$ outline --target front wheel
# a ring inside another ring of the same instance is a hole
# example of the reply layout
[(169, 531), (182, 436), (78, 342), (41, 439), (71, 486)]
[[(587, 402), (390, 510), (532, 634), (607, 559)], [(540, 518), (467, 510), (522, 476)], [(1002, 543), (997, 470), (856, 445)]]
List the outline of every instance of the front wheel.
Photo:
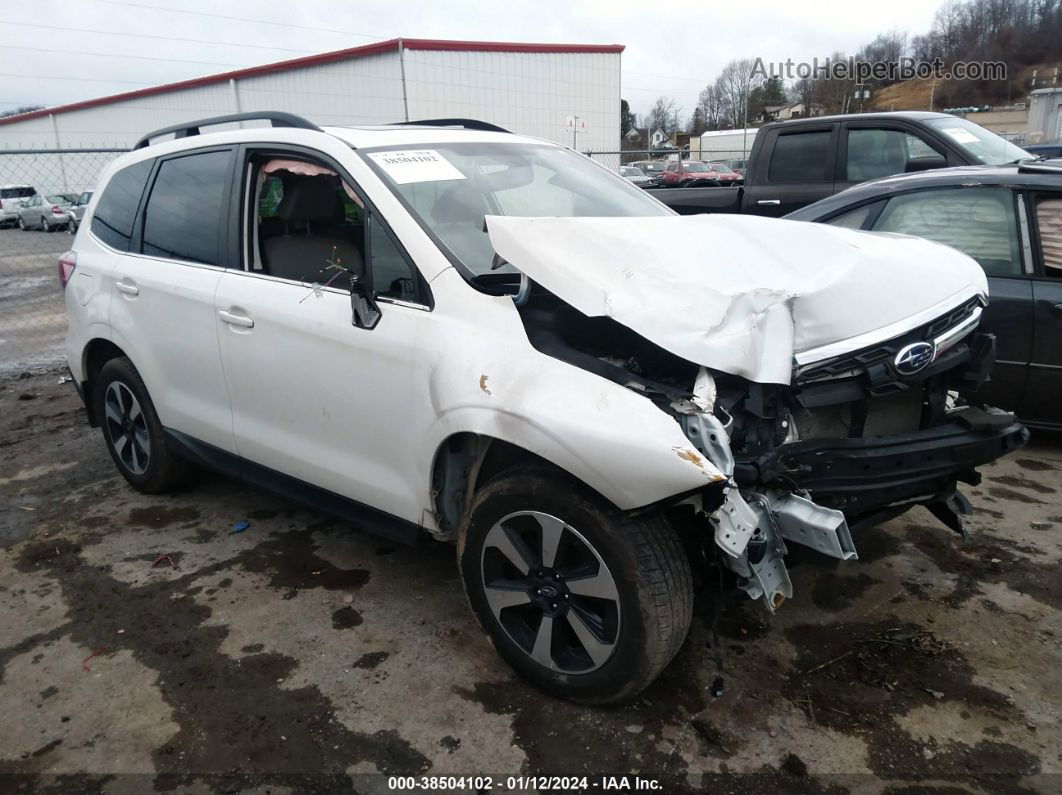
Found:
[(55, 227), (49, 224), (46, 218), (42, 216), (40, 220), (41, 222), (41, 229), (46, 232), (51, 233), (55, 231)]
[(505, 471), (478, 491), (463, 521), (458, 540), (459, 568), (471, 607), (503, 659), (525, 677), (552, 694), (590, 704), (618, 703), (631, 699), (649, 685), (677, 653), (688, 633), (692, 609), (691, 573), (687, 557), (671, 525), (660, 515), (629, 517), (580, 484), (548, 469), (524, 468)]
[(25, 232), (28, 228), (25, 223), (23, 219), (20, 214), (17, 220), (16, 224), (19, 229)]

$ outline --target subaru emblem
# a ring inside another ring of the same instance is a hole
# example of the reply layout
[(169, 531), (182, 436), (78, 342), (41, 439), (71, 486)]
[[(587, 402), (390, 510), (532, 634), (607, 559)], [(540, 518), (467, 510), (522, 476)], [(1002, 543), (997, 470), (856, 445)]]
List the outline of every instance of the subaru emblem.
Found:
[(933, 344), (926, 342), (917, 342), (903, 347), (895, 358), (894, 363), (896, 371), (902, 375), (912, 375), (920, 371), (933, 361), (935, 354), (935, 348)]

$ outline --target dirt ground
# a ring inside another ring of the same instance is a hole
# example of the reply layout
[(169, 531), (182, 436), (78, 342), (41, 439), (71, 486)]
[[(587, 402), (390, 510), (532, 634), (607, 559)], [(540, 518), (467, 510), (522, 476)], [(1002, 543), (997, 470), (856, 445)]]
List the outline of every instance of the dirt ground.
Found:
[(784, 792), (1058, 792), (1062, 784), (1062, 584), (1057, 569), (1062, 550), (1062, 442), (1049, 437), (986, 469), (983, 486), (967, 490), (977, 510), (966, 543), (919, 509), (855, 539), (862, 560), (834, 566), (810, 559), (792, 568), (795, 596), (773, 617), (746, 601), (724, 616), (725, 693), (713, 699), (708, 606), (700, 602), (691, 636), (678, 658), (636, 705), (592, 710), (546, 698), (510, 673), (495, 655), (464, 603), (451, 547), (432, 543), (401, 549), (322, 516), (209, 475), (190, 491), (164, 497), (139, 496), (115, 472), (97, 432), (87, 427), (71, 385), (50, 374), (0, 381), (0, 791), (203, 792), (388, 791), (387, 775), (493, 775), (495, 791), (513, 774), (589, 775), (589, 789), (602, 789), (600, 775), (654, 779), (663, 791)]

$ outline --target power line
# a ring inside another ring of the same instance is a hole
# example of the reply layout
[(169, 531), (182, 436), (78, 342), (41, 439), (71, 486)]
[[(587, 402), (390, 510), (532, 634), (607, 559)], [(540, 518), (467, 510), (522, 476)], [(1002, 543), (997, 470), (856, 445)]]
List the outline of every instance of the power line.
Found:
[(45, 29), (51, 31), (59, 30), (79, 33), (148, 39), (174, 41), (189, 43), (222, 46), (230, 46), (291, 52), (305, 55), (314, 54), (314, 51), (267, 45), (260, 45), (235, 42), (215, 41), (178, 37), (136, 33), (97, 30), (30, 23), (5, 21), (0, 21), (0, 27), (7, 25)]
[(110, 58), (120, 58), (157, 61), (162, 62), (183, 63), (212, 66), (243, 68), (247, 64), (240, 64), (183, 59), (164, 58), (158, 57), (82, 51), (63, 49), (49, 49), (34, 47), (27, 47), (11, 45), (5, 45), (5, 49), (14, 49), (38, 52), (105, 57)]
[(173, 8), (129, 2), (125, 0), (95, 0), (96, 2), (165, 12), (207, 17), (259, 24), (279, 26), (288, 29), (298, 29), (328, 33), (336, 35), (350, 35), (373, 39), (386, 39), (392, 37), (379, 34), (372, 34), (295, 24), (288, 22), (283, 22), (250, 18)]

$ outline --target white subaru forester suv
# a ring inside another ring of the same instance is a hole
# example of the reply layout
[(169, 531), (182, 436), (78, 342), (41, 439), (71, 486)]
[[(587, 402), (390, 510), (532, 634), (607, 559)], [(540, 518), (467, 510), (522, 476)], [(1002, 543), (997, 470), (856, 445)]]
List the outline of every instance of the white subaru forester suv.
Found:
[[(474, 121), (453, 119), (377, 127), (321, 128), (287, 113), (258, 113), (204, 120), (152, 133), (105, 170), (71, 250), (58, 263), (69, 317), (67, 354), (74, 381), (120, 472), (137, 490), (153, 493), (173, 489), (198, 465), (308, 503), (370, 531), (411, 542), (424, 535), (456, 543), (460, 573), (474, 612), (505, 661), (547, 691), (590, 704), (628, 700), (649, 684), (680, 649), (689, 628), (695, 577), (731, 583), (773, 611), (792, 593), (783, 557), (790, 542), (842, 559), (855, 559), (859, 532), (918, 503), (959, 532), (969, 507), (955, 483), (977, 481), (976, 467), (1024, 443), (1028, 432), (1010, 415), (972, 403), (994, 357), (994, 338), (976, 330), (988, 293), (982, 270), (964, 255), (932, 242), (780, 220), (726, 216), (680, 217), (614, 173), (571, 150)], [(254, 119), (273, 125), (203, 133), (199, 128)]]

